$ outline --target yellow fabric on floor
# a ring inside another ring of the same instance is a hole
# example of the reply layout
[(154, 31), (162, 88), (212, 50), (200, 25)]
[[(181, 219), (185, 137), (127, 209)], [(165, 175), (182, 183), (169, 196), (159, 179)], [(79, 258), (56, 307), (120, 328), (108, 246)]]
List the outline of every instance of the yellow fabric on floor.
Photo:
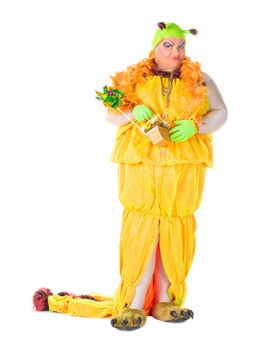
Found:
[[(185, 281), (193, 259), (195, 248), (196, 225), (194, 211), (199, 207), (202, 195), (206, 168), (206, 164), (179, 164), (172, 166), (154, 166), (142, 163), (132, 164), (119, 163), (119, 198), (124, 207), (122, 219), (122, 226), (120, 240), (120, 270), (121, 280), (113, 297), (107, 297), (97, 294), (89, 294), (96, 297), (100, 301), (95, 301), (64, 296), (53, 295), (48, 297), (50, 311), (65, 312), (72, 315), (88, 317), (114, 317), (125, 307), (129, 305), (133, 299), (136, 287), (144, 273), (150, 258), (158, 233), (160, 237), (160, 250), (165, 271), (171, 283), (168, 292), (170, 298), (179, 306), (183, 304), (186, 293), (186, 286)], [(144, 304), (144, 309), (148, 316), (152, 305), (155, 291), (151, 280)]]

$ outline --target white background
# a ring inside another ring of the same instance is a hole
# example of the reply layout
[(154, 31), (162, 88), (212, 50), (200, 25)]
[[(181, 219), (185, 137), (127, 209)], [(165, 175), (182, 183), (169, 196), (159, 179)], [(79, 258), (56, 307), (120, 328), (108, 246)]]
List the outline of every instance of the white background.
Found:
[[(141, 347), (212, 349), (235, 347), (257, 348), (257, 266), (257, 132), (257, 29), (254, 2), (198, 1), (114, 1), (12, 1), (1, 1), (0, 14), (0, 81), (1, 87), (0, 102), (1, 114), (0, 137), (1, 313), (2, 325), (1, 348), (72, 349), (102, 348), (109, 345), (117, 350)], [(197, 28), (198, 36), (187, 35), (186, 54), (214, 79), (228, 108), (228, 122), (214, 134), (214, 168), (208, 169), (201, 206), (196, 213), (197, 225), (197, 243), (194, 261), (187, 281), (188, 291), (185, 306), (195, 311), (194, 319), (181, 324), (170, 324), (148, 317), (145, 327), (133, 332), (121, 332), (111, 327), (110, 320), (81, 318), (57, 313), (32, 311), (32, 295), (39, 287), (48, 287), (55, 293), (67, 291), (79, 294), (92, 292), (112, 296), (120, 282), (119, 269), (119, 242), (122, 208), (118, 199), (117, 178), (117, 164), (109, 161), (117, 127), (105, 122), (103, 105), (95, 99), (95, 92), (111, 82), (108, 76), (148, 56), (154, 34), (160, 21), (177, 23), (184, 29)]]

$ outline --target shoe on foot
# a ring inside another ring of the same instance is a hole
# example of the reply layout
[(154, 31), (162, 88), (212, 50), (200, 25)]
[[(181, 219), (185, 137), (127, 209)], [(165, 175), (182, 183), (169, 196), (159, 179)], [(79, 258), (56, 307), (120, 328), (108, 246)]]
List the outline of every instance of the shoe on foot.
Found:
[(186, 308), (182, 308), (177, 306), (172, 302), (163, 302), (155, 304), (151, 311), (151, 315), (155, 318), (162, 321), (169, 322), (178, 323), (183, 322), (189, 319), (194, 317), (194, 314), (192, 310)]
[(146, 322), (147, 318), (147, 316), (144, 310), (139, 309), (127, 308), (122, 309), (122, 310), (119, 315), (112, 319), (111, 320), (110, 322), (112, 326), (113, 327), (120, 330), (133, 330), (138, 329), (144, 326)]

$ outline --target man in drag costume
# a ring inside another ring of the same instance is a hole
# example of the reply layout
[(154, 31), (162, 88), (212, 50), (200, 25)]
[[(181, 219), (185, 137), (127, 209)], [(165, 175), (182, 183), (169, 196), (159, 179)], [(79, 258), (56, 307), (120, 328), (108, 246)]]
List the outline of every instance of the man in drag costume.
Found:
[[(106, 121), (118, 126), (115, 143), (110, 160), (118, 164), (119, 199), (123, 207), (119, 252), (120, 256), (119, 263), (121, 279), (113, 297), (109, 297), (95, 293), (80, 295), (64, 292), (54, 294), (47, 288), (40, 288), (34, 293), (33, 300), (34, 309), (40, 311), (47, 310), (85, 317), (111, 318), (110, 324), (118, 330), (133, 330), (144, 326), (148, 315), (165, 322), (182, 322), (194, 317), (193, 310), (182, 307), (186, 296), (186, 279), (194, 257), (196, 238), (196, 222), (194, 214), (200, 205), (204, 184), (206, 168), (213, 166), (212, 132), (217, 131), (227, 120), (227, 109), (219, 90), (211, 77), (200, 70), (200, 63), (194, 62), (185, 55), (186, 33), (197, 34), (196, 29), (184, 30), (174, 23), (159, 22), (152, 43), (152, 49), (146, 58), (111, 77), (113, 87), (124, 94), (124, 103), (119, 110), (110, 106), (106, 107)], [(157, 115), (168, 123), (169, 142), (160, 146), (153, 143), (141, 133), (137, 126)]]

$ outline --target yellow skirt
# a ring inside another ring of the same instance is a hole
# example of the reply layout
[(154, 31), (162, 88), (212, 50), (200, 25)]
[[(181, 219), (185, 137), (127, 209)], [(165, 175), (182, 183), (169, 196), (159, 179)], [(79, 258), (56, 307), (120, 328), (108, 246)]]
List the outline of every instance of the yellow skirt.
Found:
[[(157, 235), (159, 235), (160, 252), (165, 272), (170, 282), (168, 293), (169, 299), (179, 306), (183, 305), (186, 294), (186, 278), (190, 269), (195, 251), (196, 233), (196, 223), (194, 213), (200, 204), (202, 196), (206, 169), (206, 164), (178, 164), (171, 166), (154, 166), (142, 162), (136, 164), (118, 163), (118, 171), (119, 199), (123, 206), (122, 225), (120, 239), (120, 273), (121, 279), (113, 297), (110, 297), (95, 293), (88, 294), (98, 300), (75, 298), (71, 296), (52, 295), (48, 297), (49, 311), (62, 312), (77, 316), (103, 318), (109, 318), (117, 316), (123, 308), (129, 306), (132, 301), (138, 284), (144, 274), (156, 243)], [(154, 274), (145, 295), (144, 310), (148, 316), (154, 301), (155, 293)]]

